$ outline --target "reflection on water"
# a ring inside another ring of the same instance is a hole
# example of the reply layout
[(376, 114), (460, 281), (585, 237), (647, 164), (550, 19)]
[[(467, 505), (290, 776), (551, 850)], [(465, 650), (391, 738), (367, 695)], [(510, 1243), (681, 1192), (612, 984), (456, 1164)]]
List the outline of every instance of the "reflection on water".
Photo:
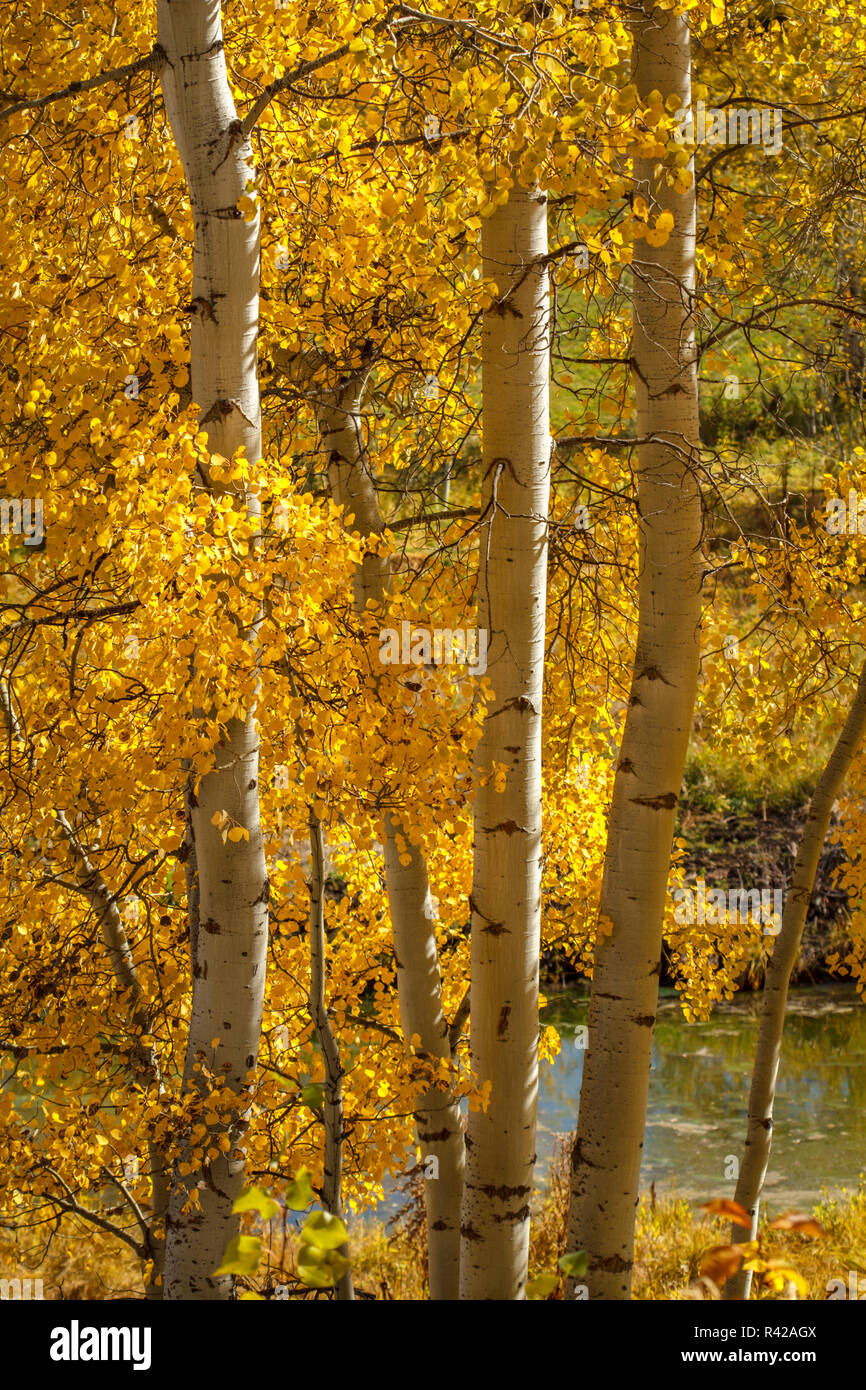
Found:
[[(818, 1200), (824, 1188), (854, 1187), (866, 1166), (866, 1010), (852, 988), (815, 986), (791, 991), (776, 1099), (773, 1150), (764, 1192), (773, 1206)], [(724, 1175), (730, 1156), (741, 1157), (749, 1086), (757, 1033), (760, 995), (744, 995), (717, 1008), (710, 1023), (686, 1024), (674, 990), (663, 990), (658, 1012), (648, 1104), (648, 1120), (641, 1181), (645, 1188), (653, 1181), (688, 1197), (733, 1195), (734, 1181)], [(574, 1129), (584, 1054), (575, 1044), (575, 1029), (587, 1020), (588, 992), (574, 992), (550, 996), (542, 1020), (556, 1025), (562, 1035), (562, 1050), (553, 1065), (542, 1064), (540, 1079), (537, 1182), (543, 1185), (557, 1136)]]

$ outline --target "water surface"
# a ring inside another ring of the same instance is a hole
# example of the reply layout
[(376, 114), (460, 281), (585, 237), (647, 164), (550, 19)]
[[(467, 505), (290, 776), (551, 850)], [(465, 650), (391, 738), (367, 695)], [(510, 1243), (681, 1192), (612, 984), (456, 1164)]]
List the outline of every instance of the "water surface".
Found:
[[(658, 1009), (648, 1103), (648, 1120), (641, 1179), (644, 1189), (652, 1183), (690, 1198), (733, 1195), (732, 1158), (740, 1159), (745, 1135), (745, 1119), (758, 1025), (760, 994), (745, 994), (717, 1007), (709, 1023), (686, 1023), (674, 990), (663, 990)], [(819, 1199), (825, 1186), (832, 1194), (857, 1186), (860, 1173), (866, 1171), (866, 1009), (851, 986), (815, 986), (791, 990), (777, 1090), (773, 1146), (764, 1194), (772, 1207), (804, 1204)], [(557, 1025), (563, 1048), (553, 1065), (541, 1064), (537, 1180), (543, 1186), (557, 1137), (574, 1129), (585, 1052), (575, 1045), (576, 1030), (587, 1021), (588, 991), (582, 990), (548, 995), (543, 1021)]]

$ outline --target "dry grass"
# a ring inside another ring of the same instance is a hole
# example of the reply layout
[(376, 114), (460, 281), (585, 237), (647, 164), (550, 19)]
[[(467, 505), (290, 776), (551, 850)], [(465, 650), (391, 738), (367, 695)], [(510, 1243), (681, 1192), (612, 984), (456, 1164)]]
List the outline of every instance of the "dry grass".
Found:
[[(43, 1279), (45, 1298), (87, 1300), (143, 1296), (141, 1274), (134, 1255), (106, 1236), (67, 1218), (45, 1251), (34, 1243), (0, 1242), (0, 1276)], [(723, 1220), (712, 1218), (677, 1196), (643, 1196), (637, 1223), (634, 1299), (664, 1301), (694, 1296), (702, 1255), (710, 1246), (728, 1242), (729, 1228)], [(352, 1260), (358, 1296), (379, 1301), (420, 1301), (426, 1297), (426, 1249), (418, 1183), (409, 1186), (409, 1200), (401, 1218), (390, 1226), (368, 1220), (352, 1225)], [(847, 1279), (852, 1268), (866, 1276), (866, 1179), (836, 1202), (825, 1198), (813, 1211), (827, 1233), (821, 1240), (786, 1232), (766, 1232), (762, 1247), (767, 1257), (785, 1256), (808, 1282), (810, 1299), (825, 1300), (830, 1279)], [(562, 1145), (552, 1166), (547, 1191), (538, 1199), (531, 1230), (530, 1275), (557, 1273), (557, 1258), (566, 1252), (565, 1225), (569, 1172), (567, 1145)], [(293, 1274), (293, 1252), (290, 1240), (280, 1260), (272, 1247), (270, 1273), (249, 1283), (267, 1298), (273, 1295), (274, 1286)]]

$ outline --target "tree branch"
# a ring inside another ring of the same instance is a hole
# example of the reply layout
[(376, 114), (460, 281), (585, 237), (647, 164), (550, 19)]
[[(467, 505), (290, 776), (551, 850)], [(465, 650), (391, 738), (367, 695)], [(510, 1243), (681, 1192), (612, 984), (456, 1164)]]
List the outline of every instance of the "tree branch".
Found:
[(112, 82), (121, 82), (134, 76), (143, 71), (159, 72), (166, 62), (166, 55), (160, 44), (155, 44), (151, 52), (129, 64), (100, 73), (89, 79), (73, 82), (62, 90), (47, 94), (39, 98), (25, 99), (16, 102), (0, 111), (0, 120), (6, 119), (22, 111), (42, 109), (56, 102), (94, 89)]
[(272, 82), (264, 89), (242, 121), (241, 134), (243, 138), (248, 138), (262, 115), (274, 98), (282, 92), (292, 87), (297, 81), (310, 74), (349, 54), (351, 50), (350, 44), (346, 43), (329, 53), (312, 60), (306, 60), (291, 72)]

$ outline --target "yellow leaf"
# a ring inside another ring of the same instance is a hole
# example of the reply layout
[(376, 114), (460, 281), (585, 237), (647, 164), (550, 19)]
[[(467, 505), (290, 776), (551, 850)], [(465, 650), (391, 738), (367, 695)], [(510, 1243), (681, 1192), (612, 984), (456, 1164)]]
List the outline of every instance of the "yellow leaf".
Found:
[(247, 1275), (253, 1273), (258, 1266), (261, 1256), (261, 1241), (258, 1237), (248, 1236), (238, 1236), (229, 1242), (221, 1264), (213, 1275), (234, 1274)]
[(252, 1186), (245, 1189), (233, 1203), (232, 1209), (233, 1213), (242, 1213), (248, 1211), (257, 1211), (264, 1219), (269, 1220), (279, 1213), (279, 1205), (268, 1193), (258, 1186)]
[(558, 1287), (559, 1279), (555, 1276), (548, 1274), (542, 1274), (528, 1281), (525, 1286), (525, 1292), (528, 1300), (544, 1299)]

